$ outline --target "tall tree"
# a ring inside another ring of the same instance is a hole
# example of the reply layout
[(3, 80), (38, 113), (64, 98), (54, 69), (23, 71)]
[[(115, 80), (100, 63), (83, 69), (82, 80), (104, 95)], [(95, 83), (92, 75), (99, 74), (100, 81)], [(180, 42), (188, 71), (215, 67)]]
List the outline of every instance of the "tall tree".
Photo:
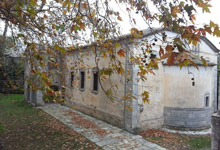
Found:
[[(122, 66), (122, 62), (114, 56), (125, 57), (126, 49), (120, 49), (117, 53), (116, 49), (120, 48), (120, 44), (109, 39), (117, 39), (121, 34), (120, 22), (123, 22), (125, 16), (120, 11), (119, 7), (124, 8), (127, 16), (128, 14), (131, 25), (130, 34), (133, 39), (141, 37), (142, 33), (135, 26), (136, 22), (134, 14), (139, 14), (147, 27), (153, 30), (152, 23), (158, 22), (162, 27), (177, 32), (180, 36), (176, 37), (173, 41), (174, 45), (168, 44), (164, 49), (160, 48), (160, 58), (154, 57), (151, 53), (151, 44), (145, 43), (147, 48), (145, 52), (152, 56), (149, 63), (147, 65), (140, 62), (141, 57), (131, 56), (130, 60), (140, 65), (140, 71), (139, 75), (144, 81), (146, 73), (152, 73), (151, 67), (157, 67), (158, 62), (164, 59), (168, 59), (168, 64), (171, 65), (178, 61), (180, 66), (186, 65), (190, 63), (195, 65), (192, 60), (192, 56), (187, 50), (187, 44), (191, 44), (196, 45), (200, 40), (200, 36), (204, 36), (208, 33), (215, 36), (219, 37), (220, 33), (219, 26), (212, 21), (205, 25), (201, 26), (196, 26), (196, 13), (199, 8), (205, 13), (209, 13), (211, 5), (209, 4), (210, 0), (114, 0), (110, 1), (106, 0), (2, 0), (0, 3), (0, 19), (6, 23), (6, 29), (9, 27), (12, 34), (15, 39), (22, 39), (26, 47), (27, 57), (32, 65), (32, 72), (38, 76), (46, 89), (50, 91), (51, 80), (46, 76), (45, 72), (40, 71), (39, 66), (43, 68), (48, 64), (48, 59), (44, 58), (56, 58), (59, 62), (53, 60), (55, 66), (58, 66), (58, 72), (62, 72), (62, 60), (60, 56), (65, 55), (67, 50), (72, 50), (86, 44), (92, 44), (95, 51), (97, 50), (97, 47), (104, 47), (104, 49), (100, 50), (103, 57), (108, 56), (112, 59), (111, 64), (107, 70), (103, 70), (102, 74), (107, 74), (114, 73), (124, 75), (125, 71)], [(148, 92), (143, 93), (144, 100), (148, 100)], [(150, 2), (155, 8), (152, 10), (149, 6)], [(175, 44), (179, 52), (173, 51)], [(113, 92), (106, 90), (107, 95)], [(166, 36), (164, 33), (163, 37), (165, 40)], [(206, 63), (201, 57), (202, 62)]]

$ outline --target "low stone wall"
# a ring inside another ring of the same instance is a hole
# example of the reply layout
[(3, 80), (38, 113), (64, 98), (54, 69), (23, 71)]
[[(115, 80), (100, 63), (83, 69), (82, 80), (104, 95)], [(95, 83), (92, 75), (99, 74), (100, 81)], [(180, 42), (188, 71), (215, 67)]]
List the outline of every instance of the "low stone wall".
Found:
[(168, 107), (164, 107), (164, 125), (169, 127), (178, 128), (198, 129), (209, 128), (211, 124), (211, 112), (210, 108), (184, 108)]

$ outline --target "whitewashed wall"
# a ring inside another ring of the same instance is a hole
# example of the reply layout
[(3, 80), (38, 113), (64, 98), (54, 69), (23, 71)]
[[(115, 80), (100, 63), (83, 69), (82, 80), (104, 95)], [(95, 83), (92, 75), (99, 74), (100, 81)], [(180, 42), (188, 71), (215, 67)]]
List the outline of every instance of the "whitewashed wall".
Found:
[[(143, 106), (143, 112), (139, 112), (139, 121), (138, 125), (141, 130), (154, 127), (159, 127), (163, 125), (164, 113), (164, 107), (187, 108), (205, 108), (205, 95), (209, 93), (209, 100), (210, 98), (209, 106), (212, 107), (214, 102), (214, 75), (216, 66), (209, 66), (205, 68), (204, 66), (199, 66), (199, 71), (194, 67), (184, 67), (181, 69), (177, 66), (170, 66), (159, 64), (159, 69), (154, 71), (156, 75), (147, 75), (147, 81), (143, 82), (143, 81), (138, 82), (139, 87), (138, 91), (139, 95), (145, 90), (150, 93), (150, 103), (143, 103), (140, 95), (138, 99), (139, 109)], [(206, 59), (210, 60), (211, 63), (217, 64), (217, 55), (205, 42), (201, 40), (200, 45), (200, 52), (199, 57), (202, 56)], [(163, 49), (167, 44), (159, 40), (156, 43), (154, 40), (155, 36), (150, 36), (138, 41), (144, 40), (150, 43), (155, 43), (155, 46), (152, 47), (154, 53), (158, 55), (159, 48), (162, 44)], [(166, 32), (168, 41), (173, 38), (178, 34), (171, 32)], [(141, 47), (136, 46), (134, 50), (136, 53), (136, 55), (141, 54)], [(194, 76), (195, 86), (192, 86), (192, 78)], [(156, 36), (158, 39), (162, 39), (160, 35)], [(190, 71), (194, 75), (189, 74)]]

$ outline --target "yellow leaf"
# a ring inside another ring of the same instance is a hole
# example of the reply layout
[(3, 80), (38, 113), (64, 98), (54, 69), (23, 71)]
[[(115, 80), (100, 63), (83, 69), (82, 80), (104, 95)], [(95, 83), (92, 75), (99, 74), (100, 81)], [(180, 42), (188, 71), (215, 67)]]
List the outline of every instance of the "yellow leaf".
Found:
[(201, 57), (200, 57), (202, 62), (204, 66), (208, 66), (207, 62), (206, 61), (203, 57), (202, 55)]
[(76, 8), (78, 8), (78, 3), (75, 3), (74, 6)]
[(62, 6), (62, 7), (66, 7), (68, 5), (69, 1), (70, 0), (66, 0), (66, 2), (65, 0)]
[(33, 0), (30, 0), (30, 4), (33, 6), (36, 6), (37, 5), (37, 1)]
[(94, 9), (91, 14), (92, 17), (94, 17), (96, 12), (95, 11)]
[(149, 105), (149, 92), (145, 91), (140, 95), (142, 95), (142, 99), (145, 104), (147, 102)]
[(120, 48), (121, 47), (120, 43), (116, 42), (115, 46), (116, 48)]
[(132, 107), (128, 106), (125, 106), (125, 108), (132, 112), (133, 111)]
[(210, 21), (210, 27), (216, 27), (216, 24), (212, 21)]
[(184, 7), (185, 4), (182, 0), (179, 5), (180, 7)]
[(179, 6), (175, 6), (175, 8), (174, 6), (171, 12), (171, 13), (173, 16), (177, 16), (177, 13), (180, 13), (180, 11), (178, 7)]

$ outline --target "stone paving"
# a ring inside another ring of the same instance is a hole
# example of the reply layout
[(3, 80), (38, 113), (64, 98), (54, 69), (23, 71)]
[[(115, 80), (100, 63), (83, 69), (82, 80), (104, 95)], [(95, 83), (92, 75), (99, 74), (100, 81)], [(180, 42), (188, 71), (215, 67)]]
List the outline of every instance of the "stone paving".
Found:
[[(64, 106), (57, 104), (48, 104), (46, 105), (38, 108), (43, 110), (45, 112), (64, 123), (65, 124), (80, 134), (84, 136), (101, 147), (105, 150), (165, 150), (167, 149), (163, 148), (156, 144), (150, 142), (142, 138), (141, 136), (132, 134), (121, 129), (99, 120), (74, 110), (65, 106)], [(71, 113), (78, 117), (82, 120), (76, 119), (78, 118), (72, 118), (72, 116), (67, 114), (71, 114)], [(75, 123), (74, 119), (77, 121)], [(85, 125), (89, 123), (89, 125)]]

